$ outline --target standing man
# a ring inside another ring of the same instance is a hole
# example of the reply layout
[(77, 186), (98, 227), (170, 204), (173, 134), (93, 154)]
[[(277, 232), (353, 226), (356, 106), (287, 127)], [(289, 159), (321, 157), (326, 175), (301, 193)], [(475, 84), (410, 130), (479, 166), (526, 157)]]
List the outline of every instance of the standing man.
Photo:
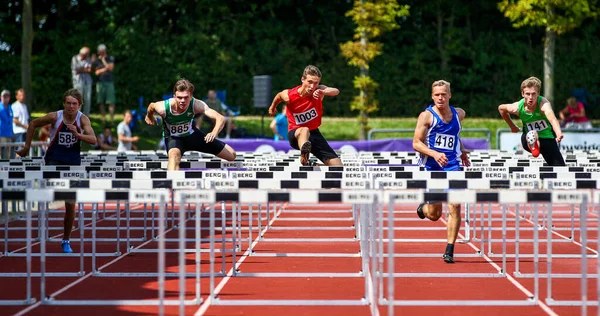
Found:
[(270, 127), (274, 134), (274, 141), (284, 140), (288, 140), (288, 132), (287, 134), (288, 124), (286, 114), (287, 105), (284, 105), (281, 113), (277, 114), (270, 124)]
[[(464, 110), (450, 106), (449, 101), (451, 97), (450, 82), (439, 80), (432, 83), (432, 99), (434, 103), (419, 115), (413, 141), (413, 149), (420, 153), (419, 164), (429, 171), (459, 171), (461, 159), (464, 166), (470, 166), (470, 162), (467, 154), (460, 139), (461, 121), (465, 118), (466, 114)], [(442, 257), (446, 263), (453, 263), (454, 245), (461, 225), (461, 204), (448, 204), (449, 214), (447, 224), (447, 244), (445, 252)], [(443, 214), (442, 203), (429, 204), (423, 202), (417, 209), (417, 214), (422, 220), (426, 217), (433, 221), (437, 221)]]
[[(12, 108), (10, 104), (10, 99), (11, 95), (9, 90), (2, 90), (0, 97), (0, 144), (5, 144), (12, 143), (13, 135), (13, 113)], [(0, 159), (9, 159), (10, 154), (13, 150), (12, 147), (0, 147)]]
[[(69, 89), (63, 95), (63, 109), (56, 112), (52, 112), (40, 118), (33, 120), (29, 125), (26, 136), (25, 146), (16, 153), (23, 158), (28, 155), (31, 143), (34, 135), (37, 128), (50, 124), (50, 137), (51, 141), (44, 157), (45, 165), (81, 165), (80, 145), (81, 141), (85, 142), (92, 145), (96, 145), (96, 137), (88, 117), (79, 111), (83, 98), (82, 94), (76, 89)], [(65, 201), (64, 233), (61, 245), (63, 253), (71, 253), (70, 240), (71, 233), (75, 216), (75, 201)]]
[(90, 112), (92, 89), (91, 62), (89, 57), (90, 51), (88, 47), (82, 47), (79, 52), (79, 54), (72, 57), (71, 65), (72, 75), (73, 87), (81, 92), (83, 96), (83, 113), (88, 116)]
[[(192, 83), (187, 80), (182, 78), (175, 83), (174, 90), (174, 98), (170, 98), (166, 100), (153, 103), (150, 103), (145, 120), (148, 125), (158, 125), (157, 121), (153, 114), (157, 114), (162, 118), (163, 124), (163, 135), (167, 149), (168, 155), (168, 170), (179, 170), (179, 167), (182, 155), (187, 151), (198, 151), (212, 154), (222, 159), (229, 161), (235, 160), (236, 154), (234, 150), (228, 145), (217, 139), (217, 136), (223, 127), (225, 120), (223, 116), (211, 108), (203, 101), (193, 98), (194, 87)], [(194, 127), (194, 118), (196, 114), (203, 114), (215, 121), (215, 125), (213, 129), (210, 133), (206, 134)]]
[(523, 98), (519, 101), (509, 104), (503, 104), (498, 107), (499, 112), (509, 126), (513, 133), (519, 132), (520, 130), (511, 119), (510, 114), (518, 116), (522, 120), (523, 132), (521, 136), (522, 147), (536, 157), (541, 153), (547, 164), (551, 166), (566, 166), (563, 157), (558, 147), (558, 143), (564, 138), (558, 121), (548, 100), (542, 96), (540, 96), (541, 80), (535, 77), (530, 77), (522, 82), (521, 87), (521, 93)]
[(271, 116), (277, 115), (277, 107), (281, 102), (285, 102), (287, 106), (288, 134), (288, 139), (292, 148), (301, 150), (300, 164), (304, 165), (308, 165), (311, 152), (320, 160), (328, 166), (342, 166), (341, 160), (330, 146), (319, 130), (321, 123), (323, 111), (322, 99), (326, 96), (336, 96), (340, 93), (338, 89), (319, 84), (322, 77), (321, 71), (316, 67), (312, 65), (308, 65), (304, 70), (301, 79), (302, 84), (293, 88), (284, 90), (278, 93), (275, 97), (268, 111)]
[(121, 121), (117, 127), (118, 139), (118, 149), (117, 147), (118, 152), (124, 152), (132, 150), (133, 143), (139, 140), (138, 136), (132, 137), (132, 134), (129, 125), (132, 119), (132, 114), (128, 109), (124, 114), (124, 118), (122, 122)]
[[(223, 116), (225, 120), (226, 135), (225, 139), (230, 139), (231, 135), (232, 127), (232, 119), (228, 112), (221, 101), (217, 97), (216, 90), (209, 90), (207, 94), (207, 98), (204, 102), (208, 105), (208, 107), (214, 110)], [(204, 115), (200, 115), (196, 121), (196, 125), (197, 129), (201, 129), (201, 125), (205, 120), (210, 123), (211, 123), (209, 119), (205, 118)]]
[[(24, 90), (22, 88), (16, 91), (16, 101), (12, 104), (13, 118), (13, 132), (14, 134), (13, 139), (15, 143), (20, 143), (25, 141), (25, 137), (29, 122), (29, 113), (26, 105), (23, 103), (25, 99)], [(14, 155), (11, 155), (11, 158), (14, 158)]]
[(100, 112), (102, 116), (103, 124), (106, 124), (105, 104), (108, 105), (111, 123), (111, 126), (114, 122), (114, 115), (116, 99), (115, 94), (113, 69), (114, 70), (114, 56), (108, 56), (106, 52), (106, 47), (104, 44), (100, 44), (97, 49), (97, 58), (93, 64), (97, 78), (96, 88), (97, 94), (97, 103), (100, 108)]

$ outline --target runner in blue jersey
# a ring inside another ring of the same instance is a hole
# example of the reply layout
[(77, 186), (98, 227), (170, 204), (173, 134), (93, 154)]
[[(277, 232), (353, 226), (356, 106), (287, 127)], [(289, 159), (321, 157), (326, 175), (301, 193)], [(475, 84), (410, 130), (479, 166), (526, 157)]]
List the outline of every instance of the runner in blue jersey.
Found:
[[(28, 155), (33, 137), (37, 128), (50, 124), (50, 142), (44, 158), (46, 165), (81, 165), (80, 148), (80, 143), (83, 141), (94, 146), (97, 140), (89, 118), (79, 111), (82, 105), (83, 95), (76, 89), (69, 89), (63, 95), (63, 103), (64, 109), (56, 112), (52, 112), (40, 118), (33, 120), (29, 125), (26, 136), (25, 146), (16, 153), (23, 158)], [(63, 240), (61, 244), (63, 252), (68, 253), (72, 252), (70, 245), (70, 237), (75, 215), (75, 201), (65, 201), (65, 207), (66, 211), (64, 219), (64, 229)]]
[[(419, 164), (429, 171), (459, 171), (461, 160), (464, 166), (470, 166), (468, 155), (460, 139), (461, 123), (466, 114), (464, 110), (450, 106), (449, 101), (451, 97), (450, 82), (439, 80), (432, 83), (432, 94), (433, 104), (419, 115), (413, 141), (413, 148), (420, 153)], [(448, 204), (449, 214), (447, 228), (447, 237), (448, 241), (446, 250), (442, 257), (446, 263), (454, 263), (454, 245), (461, 225), (461, 204)], [(442, 203), (431, 204), (423, 203), (417, 209), (418, 216), (422, 219), (426, 217), (433, 221), (437, 221), (442, 215)]]

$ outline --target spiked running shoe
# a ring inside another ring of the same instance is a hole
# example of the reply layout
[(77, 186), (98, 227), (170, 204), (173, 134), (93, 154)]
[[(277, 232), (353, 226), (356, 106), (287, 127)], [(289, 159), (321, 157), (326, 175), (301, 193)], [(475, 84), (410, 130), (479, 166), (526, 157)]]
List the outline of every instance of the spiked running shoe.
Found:
[(308, 164), (309, 162), (310, 153), (312, 148), (312, 145), (310, 141), (306, 141), (302, 146), (301, 148), (301, 152), (300, 163), (304, 166)]
[(535, 131), (531, 131), (527, 133), (526, 138), (527, 143), (530, 150), (533, 156), (537, 158), (540, 154), (540, 150), (539, 145), (537, 134)]
[(416, 211), (417, 214), (420, 219), (425, 219), (425, 215), (423, 211), (423, 207), (425, 204), (426, 203), (421, 203), (418, 207)]
[(63, 253), (71, 253), (73, 252), (70, 246), (70, 241), (68, 240), (63, 240), (61, 243), (61, 245)]
[(442, 257), (445, 262), (448, 263), (452, 264), (455, 263), (453, 257), (454, 256), (446, 253), (442, 255)]

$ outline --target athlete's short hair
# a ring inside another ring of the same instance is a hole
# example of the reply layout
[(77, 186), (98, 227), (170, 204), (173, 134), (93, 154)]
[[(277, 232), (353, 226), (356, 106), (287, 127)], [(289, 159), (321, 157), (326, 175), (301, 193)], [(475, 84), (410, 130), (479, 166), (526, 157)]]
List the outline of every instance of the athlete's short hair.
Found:
[(542, 83), (541, 80), (536, 77), (529, 77), (521, 83), (521, 88), (520, 86), (521, 92), (526, 88), (536, 87), (539, 93), (540, 90), (541, 92), (541, 87)]
[(451, 85), (448, 81), (442, 80), (436, 80), (438, 81), (434, 81), (432, 85), (432, 92), (435, 87), (442, 86), (446, 87), (448, 93), (451, 93)]
[(317, 67), (312, 65), (309, 65), (305, 67), (302, 77), (305, 78), (309, 75), (315, 76), (320, 78), (322, 77), (322, 73), (321, 72)]
[(63, 94), (63, 103), (66, 102), (66, 98), (70, 96), (71, 97), (75, 98), (78, 102), (80, 107), (81, 106), (83, 105), (83, 98), (82, 93), (78, 90), (73, 88), (68, 90)]
[(175, 83), (173, 92), (175, 93), (178, 91), (180, 92), (185, 91), (189, 91), (192, 95), (194, 91), (194, 86), (191, 82), (184, 78), (181, 78)]

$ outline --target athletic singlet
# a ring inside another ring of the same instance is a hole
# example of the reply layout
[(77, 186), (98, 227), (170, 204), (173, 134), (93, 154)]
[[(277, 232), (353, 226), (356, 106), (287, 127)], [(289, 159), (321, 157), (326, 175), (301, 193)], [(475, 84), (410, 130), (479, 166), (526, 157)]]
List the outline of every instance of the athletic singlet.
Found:
[[(452, 119), (449, 123), (445, 123), (432, 108), (431, 104), (426, 110), (432, 113), (433, 117), (433, 122), (427, 132), (425, 143), (428, 147), (438, 152), (444, 153), (448, 160), (447, 168), (455, 168), (459, 166), (460, 162), (459, 158), (461, 154), (459, 137), (461, 129), (460, 119), (454, 107), (450, 106), (452, 113)], [(419, 165), (426, 167), (428, 169), (441, 169), (437, 162), (433, 158), (426, 155), (420, 154), (419, 161)]]
[[(108, 145), (112, 145), (112, 137), (111, 135), (107, 137), (103, 134), (100, 134), (99, 136), (101, 139), (102, 143)], [(100, 143), (97, 143), (95, 147), (93, 148), (97, 149), (100, 149)]]
[(310, 131), (317, 129), (321, 124), (322, 112), (323, 114), (322, 105), (322, 99), (316, 99), (311, 95), (303, 97), (299, 95), (298, 91), (301, 86), (298, 86), (288, 90), (289, 101), (287, 105), (288, 117), (287, 115), (288, 125), (288, 131), (294, 130), (300, 127), (308, 127)]
[(44, 158), (46, 161), (51, 160), (60, 162), (66, 164), (70, 164), (77, 165), (81, 163), (80, 146), (81, 141), (69, 130), (66, 124), (72, 124), (76, 126), (79, 133), (82, 133), (81, 122), (81, 116), (84, 114), (78, 110), (74, 122), (64, 122), (63, 110), (56, 111), (57, 117), (56, 123), (51, 126), (50, 131), (50, 137), (51, 141)]
[(555, 138), (552, 132), (552, 129), (550, 123), (545, 115), (541, 112), (540, 105), (542, 100), (542, 96), (538, 96), (537, 103), (535, 110), (531, 113), (525, 112), (525, 99), (520, 100), (518, 104), (518, 108), (519, 116), (523, 124), (523, 132), (526, 133), (531, 130), (537, 130), (539, 138), (547, 138), (551, 139)]
[(191, 135), (194, 133), (193, 127), (194, 119), (194, 99), (193, 97), (184, 113), (178, 114), (174, 114), (171, 112), (170, 99), (164, 100), (164, 104), (165, 110), (166, 115), (163, 121), (164, 122), (163, 137), (175, 136), (176, 137), (183, 137)]

